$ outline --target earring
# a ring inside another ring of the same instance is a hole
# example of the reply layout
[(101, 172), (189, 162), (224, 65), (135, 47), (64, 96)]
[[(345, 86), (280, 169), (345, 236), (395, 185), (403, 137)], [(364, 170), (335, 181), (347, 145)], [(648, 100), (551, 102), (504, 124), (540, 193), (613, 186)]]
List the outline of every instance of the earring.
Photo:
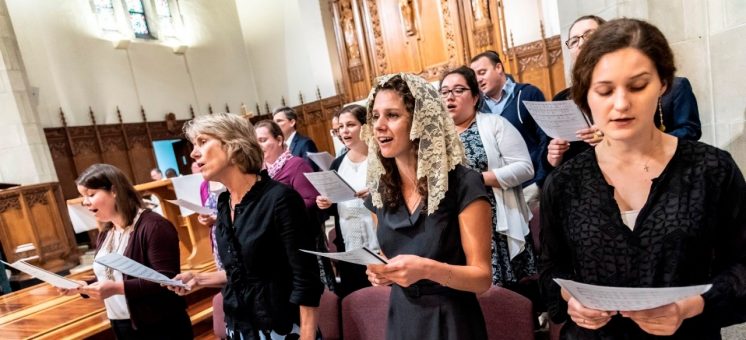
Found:
[(658, 109), (659, 113), (660, 123), (659, 127), (658, 127), (660, 131), (665, 132), (665, 126), (663, 120), (663, 112), (662, 108), (661, 97), (659, 97), (658, 104)]

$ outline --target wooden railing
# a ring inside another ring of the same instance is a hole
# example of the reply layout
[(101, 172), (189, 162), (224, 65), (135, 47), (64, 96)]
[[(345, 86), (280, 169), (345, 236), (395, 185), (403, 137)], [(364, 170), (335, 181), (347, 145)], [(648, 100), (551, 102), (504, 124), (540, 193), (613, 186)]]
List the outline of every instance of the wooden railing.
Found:
[(43, 183), (34, 185), (19, 186), (4, 190), (0, 190), (0, 239), (6, 261), (12, 262), (26, 258), (31, 263), (52, 271), (63, 271), (78, 264), (77, 250), (72, 229), (60, 188), (59, 183)]
[[(2, 296), (0, 296), (0, 339), (8, 340), (13, 339), (52, 339), (113, 338), (104, 305), (101, 301), (92, 299), (84, 299), (79, 296), (61, 296), (54, 287), (44, 283)], [(212, 297), (217, 293), (217, 289), (211, 288), (195, 289), (187, 296), (188, 312), (193, 325), (211, 320), (212, 310)], [(72, 279), (83, 280), (91, 278), (93, 274), (91, 271), (68, 276)], [(216, 266), (212, 263), (197, 271), (203, 272), (214, 271)]]

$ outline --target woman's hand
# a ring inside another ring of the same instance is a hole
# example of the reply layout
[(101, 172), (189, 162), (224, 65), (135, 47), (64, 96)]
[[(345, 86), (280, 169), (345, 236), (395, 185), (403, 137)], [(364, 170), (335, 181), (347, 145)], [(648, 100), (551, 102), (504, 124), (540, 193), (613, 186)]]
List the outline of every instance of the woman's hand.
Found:
[(355, 193), (355, 197), (362, 199), (364, 199), (368, 197), (369, 195), (369, 189), (367, 188), (365, 188)]
[(198, 287), (197, 279), (195, 273), (190, 271), (191, 272), (184, 272), (176, 275), (172, 280), (179, 280), (187, 286), (185, 289), (185, 287), (165, 285), (164, 286), (168, 289), (174, 292), (178, 295), (182, 296), (188, 294), (192, 290)]
[(198, 217), (198, 222), (204, 225), (209, 227), (213, 225), (216, 221), (217, 217), (215, 214), (199, 214)]
[(124, 287), (123, 282), (112, 281), (108, 280), (104, 280), (79, 288), (80, 293), (85, 294), (94, 299), (103, 300), (110, 297), (114, 295), (124, 295)]
[(366, 274), (367, 274), (369, 280), (373, 286), (387, 286), (392, 284), (393, 282), (386, 278), (383, 273), (385, 269), (385, 264), (372, 264), (367, 266)]
[(702, 313), (704, 306), (704, 300), (699, 294), (664, 306), (651, 309), (639, 311), (624, 311), (620, 312), (622, 316), (627, 317), (634, 321), (640, 328), (649, 334), (667, 336), (675, 333), (685, 319), (693, 317)]
[(57, 291), (61, 294), (66, 296), (73, 295), (81, 294), (81, 289), (88, 285), (85, 281), (76, 280), (72, 280), (80, 285), (81, 286), (76, 288), (70, 289), (68, 289), (57, 287)]
[(553, 167), (557, 167), (562, 163), (564, 153), (569, 150), (570, 144), (569, 142), (560, 138), (556, 138), (551, 140), (547, 147), (547, 160)]
[(567, 292), (563, 287), (562, 290), (562, 297), (567, 300), (568, 306), (568, 314), (575, 323), (580, 327), (594, 330), (602, 327), (608, 323), (613, 315), (617, 314), (617, 312), (604, 311), (587, 308), (584, 306)]
[(593, 146), (594, 146), (602, 141), (604, 136), (603, 132), (596, 128), (597, 127), (591, 126), (593, 127), (583, 129), (576, 131), (576, 136), (585, 142)]
[(382, 266), (380, 273), (387, 280), (403, 287), (407, 287), (423, 279), (428, 278), (429, 266), (431, 260), (421, 257), (413, 255), (400, 255), (391, 259), (388, 264)]
[(328, 208), (331, 207), (332, 203), (328, 197), (324, 196), (317, 196), (316, 199), (316, 203), (319, 208), (323, 210)]

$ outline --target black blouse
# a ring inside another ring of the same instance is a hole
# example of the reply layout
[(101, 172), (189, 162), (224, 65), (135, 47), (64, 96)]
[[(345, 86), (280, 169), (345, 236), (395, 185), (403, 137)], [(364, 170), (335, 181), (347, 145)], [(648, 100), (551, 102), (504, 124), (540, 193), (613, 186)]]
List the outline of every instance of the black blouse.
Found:
[(230, 193), (224, 192), (218, 198), (218, 216), (215, 235), (219, 253), (227, 275), (227, 284), (223, 289), (225, 317), (231, 329), (255, 331), (270, 328), (281, 333), (287, 332), (294, 322), (298, 321), (298, 305), (318, 306), (323, 289), (315, 256), (303, 253), (298, 249), (314, 249), (314, 232), (316, 227), (308, 218), (303, 200), (297, 192), (285, 185), (271, 179), (263, 170), (258, 180), (235, 208), (234, 222), (230, 218)]
[(743, 320), (746, 311), (746, 182), (729, 153), (699, 142), (679, 140), (675, 154), (660, 176), (653, 180), (649, 196), (638, 216), (633, 231), (623, 224), (614, 196), (614, 188), (606, 182), (598, 166), (594, 149), (584, 152), (555, 170), (546, 181), (541, 204), (541, 284), (551, 317), (556, 323), (568, 321), (562, 334), (568, 339), (641, 339), (654, 337), (645, 333), (630, 320), (617, 315), (604, 327), (597, 331), (577, 327), (567, 315), (567, 305), (560, 295), (560, 288), (551, 278), (566, 278), (589, 284), (631, 287), (668, 287), (713, 283), (712, 289), (703, 295), (706, 307), (701, 315), (684, 321), (673, 338), (720, 339), (720, 328)]

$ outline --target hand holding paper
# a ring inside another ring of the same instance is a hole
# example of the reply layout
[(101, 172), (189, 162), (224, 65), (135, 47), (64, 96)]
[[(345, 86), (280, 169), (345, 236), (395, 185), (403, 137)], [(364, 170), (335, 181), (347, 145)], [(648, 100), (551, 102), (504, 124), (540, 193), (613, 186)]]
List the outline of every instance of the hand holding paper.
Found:
[(579, 110), (576, 104), (570, 100), (564, 101), (542, 102), (525, 101), (523, 102), (536, 122), (547, 135), (553, 138), (560, 138), (569, 141), (576, 141), (581, 140), (577, 137), (576, 132), (582, 129), (589, 128), (590, 124), (583, 113)]
[(387, 264), (388, 262), (366, 247), (365, 247), (345, 252), (328, 253), (305, 250), (301, 249), (301, 251), (307, 253), (342, 261), (361, 265), (378, 264)]
[(111, 253), (95, 259), (95, 262), (121, 272), (126, 275), (143, 279), (149, 281), (165, 285), (181, 287), (186, 287), (186, 285), (179, 280), (171, 279), (160, 273), (133, 260), (115, 253)]
[(710, 289), (712, 285), (704, 285), (680, 287), (652, 288), (639, 288), (617, 287), (600, 286), (580, 283), (569, 280), (557, 279), (553, 280), (565, 289), (577, 300), (585, 307), (603, 311), (635, 311), (651, 309), (672, 303), (695, 295), (699, 295), (704, 293)]

